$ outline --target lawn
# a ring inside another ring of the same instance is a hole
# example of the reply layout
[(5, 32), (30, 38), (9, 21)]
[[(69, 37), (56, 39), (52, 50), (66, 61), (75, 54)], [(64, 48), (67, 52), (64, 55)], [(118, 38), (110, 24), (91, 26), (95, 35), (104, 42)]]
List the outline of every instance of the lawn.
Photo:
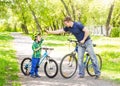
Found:
[(94, 43), (95, 43), (99, 46), (95, 48), (95, 51), (101, 55), (103, 60), (103, 64), (102, 73), (103, 78), (113, 80), (118, 82), (119, 84), (120, 82), (120, 38), (116, 38), (102, 37), (92, 37), (94, 41)]
[(4, 86), (7, 85), (12, 86), (10, 85), (15, 86), (19, 86), (20, 84), (16, 81), (19, 79), (18, 76), (19, 69), (18, 68), (18, 63), (15, 55), (16, 55), (14, 50), (13, 50), (11, 41), (14, 39), (10, 36), (10, 33), (7, 33), (3, 32), (5, 33), (0, 33), (0, 86)]

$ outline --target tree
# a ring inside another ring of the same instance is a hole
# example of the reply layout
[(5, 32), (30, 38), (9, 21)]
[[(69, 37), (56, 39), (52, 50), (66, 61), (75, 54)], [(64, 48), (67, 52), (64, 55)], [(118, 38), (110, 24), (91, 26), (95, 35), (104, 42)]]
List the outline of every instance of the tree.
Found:
[(112, 3), (110, 8), (109, 11), (108, 17), (106, 23), (106, 36), (109, 36), (110, 24), (112, 14), (114, 6), (114, 4), (115, 0), (112, 2), (114, 3)]

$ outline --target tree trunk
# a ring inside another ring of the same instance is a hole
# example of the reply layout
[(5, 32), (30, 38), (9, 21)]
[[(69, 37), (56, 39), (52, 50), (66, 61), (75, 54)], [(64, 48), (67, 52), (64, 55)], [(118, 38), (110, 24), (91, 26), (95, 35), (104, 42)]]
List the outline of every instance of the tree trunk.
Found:
[(115, 0), (114, 1), (111, 6), (109, 12), (108, 17), (106, 23), (106, 36), (109, 36), (110, 25), (109, 25), (111, 20), (112, 12), (113, 12), (114, 4)]
[(74, 5), (72, 1), (70, 0), (69, 0), (71, 5), (72, 13), (74, 22), (76, 20), (75, 11)]
[(39, 23), (34, 11), (32, 9), (30, 5), (27, 0), (26, 1), (31, 12), (33, 16), (36, 23), (37, 28), (39, 33), (42, 33), (42, 29)]
[(29, 32), (27, 28), (25, 16), (24, 18), (24, 11), (23, 13), (22, 8), (20, 4), (18, 4), (21, 10), (22, 19), (23, 19), (21, 26), (22, 30), (25, 34), (29, 34)]
[(64, 12), (64, 10), (62, 10), (62, 13), (65, 18), (66, 16)]
[(17, 27), (16, 29), (17, 23), (14, 23), (14, 32), (17, 32)]
[(21, 26), (22, 30), (25, 34), (29, 34), (26, 24), (23, 24), (22, 22)]
[(61, 1), (63, 4), (66, 10), (67, 15), (71, 17), (69, 10), (65, 2), (63, 1), (65, 0), (61, 0)]

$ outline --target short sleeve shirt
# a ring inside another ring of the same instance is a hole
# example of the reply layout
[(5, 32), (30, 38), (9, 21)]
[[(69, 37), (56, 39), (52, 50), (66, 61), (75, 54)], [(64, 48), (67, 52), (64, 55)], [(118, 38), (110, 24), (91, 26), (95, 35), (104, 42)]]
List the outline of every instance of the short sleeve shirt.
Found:
[[(84, 26), (79, 22), (74, 22), (73, 26), (71, 27), (65, 27), (64, 30), (65, 32), (69, 32), (73, 34), (76, 38), (78, 41), (84, 40), (83, 39), (85, 34), (83, 30)], [(86, 42), (89, 38), (90, 39), (89, 35), (86, 40)]]

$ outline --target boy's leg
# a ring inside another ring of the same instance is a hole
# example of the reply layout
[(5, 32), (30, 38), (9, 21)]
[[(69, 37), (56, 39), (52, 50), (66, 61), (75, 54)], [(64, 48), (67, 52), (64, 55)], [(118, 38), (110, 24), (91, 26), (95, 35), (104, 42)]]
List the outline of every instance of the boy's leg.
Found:
[(36, 58), (37, 60), (35, 71), (35, 75), (38, 76), (39, 76), (38, 73), (38, 68), (40, 60), (40, 58)]
[(36, 65), (37, 61), (36, 58), (32, 57), (32, 65), (30, 73), (32, 77), (33, 76), (34, 76)]

